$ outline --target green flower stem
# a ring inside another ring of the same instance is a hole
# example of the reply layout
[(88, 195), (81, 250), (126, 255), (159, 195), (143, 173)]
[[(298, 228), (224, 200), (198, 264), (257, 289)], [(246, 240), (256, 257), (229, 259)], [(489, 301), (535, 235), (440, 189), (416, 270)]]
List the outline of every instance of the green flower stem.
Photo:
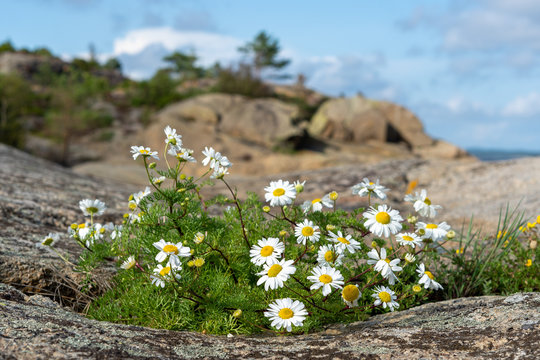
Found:
[(169, 144), (168, 142), (166, 143), (165, 144), (165, 148), (164, 146), (163, 154), (165, 161), (167, 165), (168, 170), (172, 169), (171, 168), (167, 158), (167, 148)]
[(284, 287), (295, 294), (300, 297), (313, 306), (321, 310), (331, 313), (331, 311), (322, 307), (318, 306), (313, 300), (302, 295), (291, 288), (284, 284)]
[(308, 247), (308, 242), (306, 239), (306, 245), (303, 253), (294, 261), (292, 265), (294, 265), (307, 253)]
[(231, 274), (235, 283), (238, 283), (238, 280), (231, 266), (230, 265), (228, 258), (225, 255), (221, 250), (212, 246), (207, 242), (203, 242), (214, 251), (218, 252), (220, 255), (225, 261), (228, 267), (231, 271)]
[(50, 245), (50, 249), (56, 253), (63, 261), (70, 265), (74, 267), (76, 267), (76, 265), (71, 262), (58, 251), (54, 248), (51, 246)]
[(221, 178), (221, 179), (227, 187), (231, 193), (233, 197), (233, 199), (239, 213), (239, 217), (241, 225), (243, 237), (245, 241), (246, 245), (249, 251), (251, 248), (251, 246), (247, 237), (247, 235), (245, 231), (245, 227), (243, 219), (242, 212), (238, 199), (236, 194), (229, 185), (224, 179), (225, 178)]
[(345, 282), (346, 283), (352, 282), (352, 281), (357, 279), (361, 277), (363, 275), (370, 271), (374, 268), (374, 264), (367, 269), (361, 273), (357, 275), (356, 275)]
[(167, 198), (165, 194), (153, 183), (152, 178), (149, 172), (148, 167), (147, 160), (147, 156), (143, 156), (143, 160), (146, 172), (150, 183), (156, 190), (158, 192), (165, 198)]

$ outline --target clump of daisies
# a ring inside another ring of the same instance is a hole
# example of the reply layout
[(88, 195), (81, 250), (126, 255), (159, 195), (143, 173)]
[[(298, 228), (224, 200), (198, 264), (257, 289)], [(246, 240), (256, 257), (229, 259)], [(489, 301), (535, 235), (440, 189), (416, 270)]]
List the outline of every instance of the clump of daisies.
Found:
[[(119, 269), (118, 284), (90, 308), (89, 314), (104, 321), (121, 318), (124, 323), (193, 330), (221, 334), (246, 334), (264, 330), (279, 333), (298, 333), (316, 330), (329, 323), (361, 320), (370, 314), (404, 309), (420, 302), (434, 292), (444, 290), (445, 279), (440, 259), (445, 251), (454, 252), (446, 244), (457, 235), (445, 221), (434, 220), (443, 207), (431, 202), (426, 190), (406, 195), (404, 200), (412, 205), (406, 215), (384, 203), (390, 191), (378, 181), (366, 178), (349, 190), (367, 206), (348, 212), (339, 208), (339, 195), (335, 190), (309, 199), (302, 195), (306, 181), (301, 179), (276, 179), (264, 187), (263, 202), (253, 193), (242, 200), (228, 178), (233, 163), (224, 155), (210, 146), (205, 147), (199, 160), (193, 150), (184, 147), (182, 136), (168, 125), (164, 131), (164, 147), (162, 153), (143, 146), (132, 146), (133, 159), (144, 166), (149, 186), (129, 196), (122, 225), (96, 223), (94, 219), (106, 212), (106, 205), (99, 200), (82, 200), (79, 205), (87, 221), (71, 226), (67, 234), (95, 257), (105, 247), (107, 256), (115, 260)], [(229, 194), (208, 199), (204, 188), (218, 182)], [(49, 234), (42, 241), (42, 246), (51, 246), (60, 239), (56, 234)], [(197, 162), (203, 166), (202, 170), (190, 170)], [(203, 174), (196, 178), (187, 174)]]

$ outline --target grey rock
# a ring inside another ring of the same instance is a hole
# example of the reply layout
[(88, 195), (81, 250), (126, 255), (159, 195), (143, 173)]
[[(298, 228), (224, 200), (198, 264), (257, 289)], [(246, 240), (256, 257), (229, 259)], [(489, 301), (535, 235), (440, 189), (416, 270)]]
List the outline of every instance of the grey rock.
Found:
[(525, 293), (526, 300), (519, 303), (505, 302), (506, 297), (491, 296), (460, 299), (428, 304), (404, 311), (377, 315), (363, 322), (333, 326), (319, 333), (296, 336), (207, 336), (199, 333), (170, 331), (108, 323), (88, 319), (65, 309), (30, 300), (10, 286), (0, 285), (0, 346), (3, 358), (24, 359), (73, 359), (78, 358), (101, 359), (357, 359), (361, 358), (376, 359), (535, 359), (538, 354), (537, 344), (540, 340), (540, 293)]

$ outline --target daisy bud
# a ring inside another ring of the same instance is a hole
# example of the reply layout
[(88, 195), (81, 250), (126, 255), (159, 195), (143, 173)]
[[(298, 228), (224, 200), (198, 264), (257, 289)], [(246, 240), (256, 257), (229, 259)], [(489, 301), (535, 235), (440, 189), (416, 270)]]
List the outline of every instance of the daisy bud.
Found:
[(137, 208), (137, 204), (134, 202), (130, 202), (128, 206), (130, 210), (135, 210)]
[(338, 193), (336, 191), (332, 191), (331, 193), (330, 191), (329, 197), (332, 201), (336, 201), (338, 198)]
[(326, 227), (327, 232), (328, 231), (332, 231), (335, 230), (336, 227), (334, 225), (330, 224), (329, 223)]
[(197, 244), (199, 244), (203, 242), (206, 236), (206, 233), (204, 234), (200, 232), (197, 232), (195, 235), (194, 239), (193, 241)]
[(418, 220), (419, 219), (415, 216), (410, 215), (407, 219), (407, 221), (411, 224), (415, 224)]
[(408, 252), (405, 256), (405, 261), (409, 263), (413, 263), (416, 259), (414, 255), (409, 253)]
[(532, 266), (532, 259), (527, 259), (526, 263), (525, 264), (526, 267), (528, 267)]
[(205, 261), (203, 258), (197, 258), (193, 260), (193, 265), (196, 267), (202, 267), (204, 265)]
[(128, 201), (132, 201), (134, 199), (134, 195), (132, 194), (131, 194), (128, 199)]
[(70, 227), (72, 230), (76, 230), (78, 227), (79, 226), (75, 223), (74, 223), (70, 225)]
[(240, 318), (242, 315), (242, 310), (240, 309), (238, 309), (233, 312), (233, 317), (238, 318)]
[(374, 241), (372, 241), (371, 246), (372, 248), (376, 248), (378, 246), (376, 242)]
[(188, 267), (193, 267), (194, 265), (194, 261), (191, 260), (187, 262)]
[(419, 235), (421, 236), (425, 235), (425, 230), (423, 229), (419, 229), (418, 232)]
[(185, 174), (181, 174), (180, 176), (180, 180), (185, 180), (186, 179), (186, 175)]
[(280, 236), (284, 237), (288, 235), (288, 232), (284, 230), (281, 230), (279, 233)]
[(414, 285), (412, 289), (413, 289), (413, 291), (417, 293), (421, 291), (422, 289), (422, 287), (421, 286), (416, 284), (417, 285)]
[(180, 188), (176, 191), (179, 193), (185, 192), (186, 190), (186, 188)]
[(180, 206), (184, 207), (186, 204), (185, 202), (182, 202), (181, 201)]
[(297, 193), (299, 193), (303, 192), (304, 188), (304, 185), (305, 181), (302, 183), (301, 183), (297, 181), (297, 182), (294, 183), (294, 186)]
[(446, 236), (448, 240), (449, 239), (453, 239), (456, 235), (455, 231), (451, 230), (449, 230)]
[(123, 213), (123, 218), (128, 218), (129, 216), (129, 214), (125, 213), (124, 215)]
[(194, 253), (194, 249), (190, 249), (190, 254), (193, 254)]
[(187, 178), (189, 179), (187, 180), (192, 181), (193, 180), (193, 176), (191, 176)]
[(530, 243), (530, 249), (535, 250), (537, 247), (537, 242), (536, 240), (532, 240)]
[(268, 206), (263, 206), (262, 210), (267, 213), (270, 211), (270, 207)]
[(157, 163), (153, 162), (149, 164), (149, 168), (152, 169), (156, 168), (156, 164)]

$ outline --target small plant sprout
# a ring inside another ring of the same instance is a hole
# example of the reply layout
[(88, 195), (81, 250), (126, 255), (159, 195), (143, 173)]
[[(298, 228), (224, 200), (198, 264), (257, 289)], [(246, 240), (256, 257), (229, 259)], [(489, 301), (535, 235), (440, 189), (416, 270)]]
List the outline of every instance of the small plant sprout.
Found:
[[(90, 276), (97, 268), (114, 262), (118, 271), (112, 287), (89, 305), (88, 314), (97, 319), (178, 330), (190, 330), (213, 334), (249, 334), (265, 331), (280, 333), (307, 333), (317, 331), (334, 322), (349, 322), (361, 320), (372, 314), (404, 309), (435, 298), (482, 294), (487, 289), (495, 293), (505, 291), (538, 291), (538, 219), (525, 219), (523, 215), (508, 211), (502, 213), (498, 230), (486, 239), (473, 230), (454, 230), (444, 221), (437, 219), (442, 208), (432, 204), (425, 190), (406, 196), (410, 210), (402, 215), (385, 202), (389, 189), (366, 178), (352, 188), (352, 194), (367, 199), (367, 208), (361, 207), (346, 211), (337, 206), (338, 194), (335, 190), (315, 199), (305, 194), (306, 181), (276, 179), (260, 190), (262, 201), (254, 193), (243, 197), (229, 180), (229, 173), (234, 171), (230, 160), (212, 146), (205, 146), (200, 160), (193, 151), (183, 147), (186, 139), (168, 125), (164, 130), (163, 167), (151, 161), (159, 158), (157, 152), (142, 146), (131, 146), (131, 153), (146, 174), (149, 186), (129, 196), (125, 214), (117, 224), (94, 222), (107, 208), (101, 200), (82, 199), (78, 205), (82, 211), (81, 222), (69, 225), (68, 236), (84, 249), (78, 263), (72, 266)], [(53, 248), (60, 239), (54, 232), (39, 240), (40, 249), (55, 251), (69, 263), (68, 259)], [(219, 182), (226, 193), (208, 199), (205, 187)], [(382, 202), (371, 205), (372, 198)]]

